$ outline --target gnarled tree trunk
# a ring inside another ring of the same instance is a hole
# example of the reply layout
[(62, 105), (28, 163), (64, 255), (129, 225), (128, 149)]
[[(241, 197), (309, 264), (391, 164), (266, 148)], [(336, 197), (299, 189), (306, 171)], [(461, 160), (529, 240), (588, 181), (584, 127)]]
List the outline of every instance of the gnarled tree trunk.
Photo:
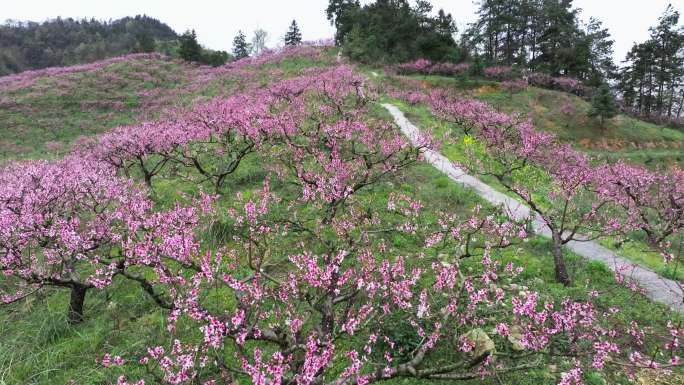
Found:
[(552, 236), (553, 248), (552, 252), (554, 260), (555, 270), (555, 278), (557, 282), (561, 283), (566, 287), (571, 285), (571, 281), (564, 258), (563, 251), (563, 246), (561, 234), (556, 230), (552, 230)]
[(83, 321), (84, 317), (84, 311), (83, 311), (86, 294), (89, 287), (84, 285), (74, 284), (71, 288), (71, 293), (69, 307), (67, 317), (69, 324), (77, 324)]

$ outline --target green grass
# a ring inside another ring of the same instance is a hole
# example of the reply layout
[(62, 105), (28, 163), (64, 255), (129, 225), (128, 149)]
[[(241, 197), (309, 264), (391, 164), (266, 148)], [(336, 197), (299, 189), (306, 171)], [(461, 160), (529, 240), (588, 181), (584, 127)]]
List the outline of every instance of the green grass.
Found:
[[(660, 254), (649, 249), (644, 242), (637, 240), (625, 243), (620, 243), (610, 239), (604, 239), (601, 244), (633, 262), (642, 266), (649, 268), (665, 277), (684, 281), (684, 268), (665, 262)], [(400, 100), (387, 98), (382, 101), (393, 103), (398, 106), (415, 125), (424, 130), (429, 130), (434, 133), (436, 137), (441, 137), (446, 133), (452, 132), (455, 138), (461, 137), (463, 133), (459, 131), (457, 127), (452, 127), (436, 118), (427, 106), (420, 105), (412, 106)], [(456, 162), (462, 162), (466, 160), (464, 155), (465, 147), (464, 143), (454, 139), (443, 142), (440, 151), (449, 159)], [(496, 180), (492, 177), (482, 176), (481, 180), (503, 193), (513, 198), (518, 199), (514, 194), (508, 191)]]
[(635, 234), (630, 240), (618, 239), (612, 237), (600, 240), (600, 244), (616, 252), (620, 255), (639, 265), (649, 268), (664, 277), (677, 280), (684, 282), (684, 266), (680, 266), (677, 262), (667, 263), (664, 260), (662, 255), (648, 247), (643, 241), (639, 240), (639, 234)]
[[(86, 304), (86, 322), (74, 329), (66, 324), (65, 310), (68, 299), (65, 291), (47, 291), (39, 298), (16, 304), (0, 313), (0, 379), (7, 384), (67, 384), (71, 379), (82, 385), (110, 383), (123, 372), (136, 379), (144, 374), (137, 365), (127, 365), (121, 368), (104, 369), (93, 360), (105, 351), (129, 357), (140, 357), (148, 344), (165, 345), (168, 337), (165, 333), (165, 314), (156, 309), (138, 287), (122, 281), (118, 282), (104, 291), (91, 291)], [(568, 253), (569, 265), (575, 280), (575, 286), (568, 288), (555, 284), (548, 241), (536, 237), (509, 249), (498, 256), (502, 263), (512, 262), (525, 267), (525, 271), (514, 282), (538, 291), (550, 299), (561, 301), (566, 298), (585, 299), (589, 290), (595, 289), (603, 294), (599, 302), (600, 307), (618, 306), (625, 312), (620, 316), (626, 325), (632, 320), (648, 325), (662, 325), (667, 319), (679, 319), (662, 306), (626, 289), (615, 286), (612, 272), (604, 265), (594, 262), (588, 263), (579, 257)], [(429, 165), (420, 163), (360, 196), (376, 209), (384, 208), (389, 192), (402, 191), (430, 204), (427, 210), (432, 213), (448, 210), (464, 216), (477, 204), (487, 206), (472, 191), (450, 181)], [(221, 204), (229, 204), (236, 191), (247, 193), (260, 187), (260, 179), (249, 176), (259, 174), (261, 161), (257, 156), (249, 160), (235, 177)], [(546, 366), (536, 370), (502, 376), (505, 384), (556, 384), (556, 377), (550, 374)], [(178, 189), (190, 192), (192, 184), (180, 180), (156, 184), (157, 198), (161, 205), (168, 204), (175, 200)], [(391, 246), (399, 254), (408, 255), (421, 249), (421, 245), (413, 244), (409, 238), (397, 237)], [(396, 379), (387, 384), (423, 384), (419, 379)], [(495, 379), (462, 382), (466, 384), (499, 384)], [(274, 183), (273, 189), (280, 194), (285, 186)], [(474, 260), (465, 262), (464, 268), (477, 264)], [(180, 329), (180, 336), (193, 331)]]
[[(468, 97), (473, 97), (491, 104), (495, 109), (506, 112), (515, 112), (530, 116), (536, 128), (554, 133), (562, 140), (573, 144), (578, 148), (598, 157), (608, 160), (622, 159), (654, 167), (659, 166), (684, 165), (684, 131), (660, 126), (624, 115), (620, 115), (608, 122), (604, 128), (599, 127), (598, 121), (587, 116), (590, 106), (588, 102), (577, 96), (563, 92), (530, 87), (526, 91), (512, 94), (499, 90), (497, 82), (467, 78), (458, 79), (436, 76), (411, 76), (406, 78), (422, 82), (424, 86), (429, 88), (440, 87), (454, 90)], [(572, 106), (572, 113), (564, 113), (563, 106)], [(388, 80), (396, 83), (398, 78)]]
[[(86, 321), (77, 327), (70, 327), (66, 322), (67, 292), (47, 289), (38, 296), (0, 309), (0, 385), (29, 384), (44, 385), (77, 383), (81, 385), (113, 384), (123, 372), (132, 379), (146, 375), (138, 365), (128, 364), (121, 368), (104, 369), (93, 360), (106, 351), (128, 357), (140, 357), (148, 345), (169, 345), (165, 313), (157, 309), (138, 287), (128, 282), (118, 280), (106, 290), (91, 291), (86, 302)], [(602, 294), (597, 302), (602, 311), (615, 306), (623, 309), (619, 316), (623, 329), (631, 320), (660, 329), (667, 320), (681, 321), (681, 317), (637, 294), (616, 285), (611, 271), (602, 263), (588, 262), (568, 252), (568, 260), (575, 286), (567, 288), (555, 283), (548, 240), (533, 237), (496, 255), (504, 263), (513, 262), (526, 268), (514, 282), (538, 291), (548, 300), (587, 299), (587, 291), (597, 290)], [(44, 157), (45, 134), (52, 140), (67, 143), (80, 134), (94, 134), (114, 125), (139, 120), (138, 100), (131, 95), (138, 89), (174, 88), (172, 83), (136, 82), (131, 74), (137, 71), (123, 63), (107, 69), (124, 75), (126, 85), (116, 93), (118, 100), (125, 100), (126, 109), (114, 113), (112, 120), (101, 125), (95, 120), (104, 112), (84, 113), (74, 109), (79, 102), (102, 94), (101, 83), (80, 80), (65, 102), (53, 94), (57, 88), (54, 78), (44, 80), (44, 96), (19, 95), (26, 106), (42, 103), (54, 110), (60, 105), (70, 106), (63, 115), (43, 116), (43, 112), (30, 110), (25, 116), (51, 120), (57, 129), (51, 134), (38, 127), (28, 135), (22, 131), (21, 138), (5, 149), (4, 157)], [(477, 204), (491, 210), (474, 192), (455, 183), (428, 164), (418, 163), (369, 190), (361, 191), (357, 198), (371, 209), (384, 213), (389, 194), (400, 190), (426, 203), (427, 219), (434, 219), (441, 212), (450, 212), (466, 217)], [(232, 206), (236, 192), (248, 196), (260, 187), (266, 173), (263, 166), (269, 159), (269, 154), (254, 154), (245, 159), (236, 173), (232, 175), (219, 203), (220, 208)], [(209, 190), (208, 186), (199, 186), (191, 181), (168, 175), (154, 180), (154, 198), (159, 207), (169, 207), (182, 198), (181, 192), (194, 195), (202, 188)], [(461, 382), (468, 385), (487, 384), (551, 385), (557, 383), (557, 375), (546, 365), (539, 369), (502, 376), (500, 382), (494, 378)], [(217, 95), (229, 94), (245, 86), (244, 80), (219, 76), (191, 92), (176, 95), (180, 103), (190, 103)], [(306, 59), (288, 59), (275, 66), (251, 69), (261, 84), (268, 84), (271, 70), (282, 71), (284, 77), (294, 76), (312, 66), (327, 66), (332, 60), (317, 62)], [(452, 128), (435, 119), (426, 108), (401, 105), (412, 120), (422, 128), (441, 134)], [(399, 255), (411, 255), (423, 248), (409, 237), (395, 236), (389, 246)], [(230, 235), (223, 223), (216, 223), (203, 241), (208, 245), (230, 245)], [(272, 190), (287, 199), (291, 193), (289, 184), (272, 180)], [(451, 159), (458, 159), (462, 151), (458, 142), (444, 146), (444, 150)], [(473, 89), (492, 83), (451, 79), (453, 83)], [(194, 338), (196, 331), (181, 323), (178, 330), (180, 336)], [(371, 114), (389, 121), (390, 117), (382, 107), (373, 105)], [(424, 384), (420, 379), (397, 379), (386, 383), (414, 385)], [(287, 239), (279, 247), (285, 255), (297, 241)], [(448, 360), (452, 353), (443, 350), (435, 359)], [(477, 260), (464, 261), (464, 267), (477, 265)], [(428, 256), (427, 262), (441, 258), (440, 254)], [(566, 369), (569, 363), (562, 363), (558, 370)], [(378, 83), (392, 80), (381, 76)], [(426, 77), (431, 81), (443, 81), (436, 77)], [(164, 77), (161, 69), (154, 77)], [(206, 293), (224, 301), (218, 294)], [(397, 327), (406, 327), (399, 319)], [(0, 114), (0, 122), (8, 118)]]
[[(174, 61), (154, 60), (139, 60), (113, 64), (97, 71), (76, 73), (61, 76), (38, 78), (32, 86), (12, 91), (0, 89), (0, 100), (7, 103), (6, 108), (0, 108), (0, 159), (25, 158), (41, 158), (59, 155), (67, 151), (70, 143), (80, 136), (94, 135), (120, 125), (131, 124), (145, 118), (154, 118), (156, 114), (176, 101), (175, 95), (188, 81), (192, 68)], [(155, 92), (149, 96), (143, 96), (145, 92)]]
[[(0, 312), (0, 338), (4, 341), (0, 345), (0, 384), (67, 384), (72, 380), (80, 384), (94, 384), (111, 383), (114, 376), (112, 371), (101, 367), (94, 359), (109, 350), (129, 357), (142, 354), (146, 348), (146, 341), (162, 342), (164, 338), (165, 317), (153, 308), (139, 289), (123, 282), (119, 282), (107, 289), (102, 291), (92, 290), (88, 295), (86, 305), (87, 322), (76, 327), (69, 326), (66, 321), (66, 309), (68, 301), (68, 292), (47, 290), (38, 297), (30, 299)], [(132, 374), (143, 375), (139, 370), (131, 366)]]
[[(495, 90), (490, 90), (477, 94), (476, 97), (491, 104), (497, 109), (508, 112), (518, 112), (531, 115), (535, 124), (539, 129), (555, 133), (563, 140), (578, 142), (588, 139), (593, 144), (606, 140), (625, 145), (645, 143), (664, 142), (679, 142), (684, 140), (684, 132), (677, 130), (663, 127), (625, 116), (621, 114), (601, 128), (595, 119), (587, 117), (590, 107), (588, 102), (574, 95), (562, 92), (531, 87), (527, 91), (511, 94)], [(562, 108), (567, 105), (572, 106), (575, 112), (567, 114), (562, 113)]]

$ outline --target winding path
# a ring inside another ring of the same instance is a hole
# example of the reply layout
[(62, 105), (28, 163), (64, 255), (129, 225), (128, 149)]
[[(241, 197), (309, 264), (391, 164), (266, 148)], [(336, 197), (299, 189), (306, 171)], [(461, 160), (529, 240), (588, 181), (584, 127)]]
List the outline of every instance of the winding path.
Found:
[[(646, 290), (647, 296), (653, 300), (667, 305), (674, 310), (684, 314), (684, 304), (681, 300), (682, 293), (677, 282), (660, 276), (652, 270), (636, 265), (606, 248), (594, 242), (583, 242), (571, 241), (566, 246), (573, 252), (589, 260), (597, 260), (605, 263), (612, 270), (617, 272), (620, 267), (629, 266), (629, 270), (620, 270), (620, 273), (634, 280)], [(453, 165), (451, 161), (440, 153), (433, 150), (425, 150), (424, 155), (427, 161), (454, 181), (474, 189), (484, 199), (496, 206), (503, 206), (512, 219), (521, 220), (529, 218), (531, 214), (530, 208), (517, 200), (498, 191)], [(389, 104), (383, 104), (402, 131), (414, 144), (418, 142), (420, 132), (419, 128), (412, 124), (396, 106)], [(533, 226), (535, 233), (547, 238), (551, 237), (550, 229), (535, 215)]]

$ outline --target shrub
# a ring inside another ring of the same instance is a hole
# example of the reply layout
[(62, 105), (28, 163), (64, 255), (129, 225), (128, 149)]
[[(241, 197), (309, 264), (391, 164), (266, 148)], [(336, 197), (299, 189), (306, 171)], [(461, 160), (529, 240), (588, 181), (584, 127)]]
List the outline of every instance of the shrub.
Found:
[(533, 73), (527, 76), (529, 85), (530, 84), (537, 87), (561, 91), (571, 93), (578, 96), (587, 97), (591, 96), (591, 88), (586, 86), (578, 79), (567, 77), (553, 77), (550, 75), (542, 73)]
[(483, 72), (486, 77), (501, 80), (505, 79), (510, 77), (513, 71), (512, 67), (508, 66), (493, 66), (491, 67), (487, 67), (483, 69)]
[(460, 73), (464, 73), (468, 71), (471, 65), (467, 63), (462, 63), (458, 64), (445, 62), (437, 63), (433, 63), (426, 59), (420, 59), (413, 62), (405, 63), (401, 64), (396, 67), (398, 73), (407, 75), (410, 74), (436, 75), (449, 76), (453, 76)]

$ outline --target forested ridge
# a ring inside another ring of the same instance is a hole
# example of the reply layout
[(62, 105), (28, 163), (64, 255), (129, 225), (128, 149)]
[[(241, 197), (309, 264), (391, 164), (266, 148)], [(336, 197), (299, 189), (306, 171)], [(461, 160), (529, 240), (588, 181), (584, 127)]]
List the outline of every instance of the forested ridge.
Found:
[(162, 42), (174, 41), (179, 37), (175, 31), (165, 23), (144, 14), (107, 21), (88, 19), (56, 18), (40, 23), (7, 20), (0, 28), (0, 75), (4, 75), (29, 70), (57, 66), (64, 66), (91, 62), (134, 52), (149, 52), (155, 50), (155, 41)]
[(554, 76), (562, 75), (576, 77), (590, 82), (595, 85), (615, 74), (616, 68), (612, 61), (613, 41), (608, 30), (604, 28), (601, 21), (593, 18), (585, 23), (580, 18), (580, 10), (573, 7), (572, 0), (549, 1), (545, 0), (487, 0), (480, 3), (477, 21), (471, 24), (463, 35), (463, 41), (471, 56), (481, 56), (486, 62), (507, 65), (518, 65), (534, 70), (547, 72)]

